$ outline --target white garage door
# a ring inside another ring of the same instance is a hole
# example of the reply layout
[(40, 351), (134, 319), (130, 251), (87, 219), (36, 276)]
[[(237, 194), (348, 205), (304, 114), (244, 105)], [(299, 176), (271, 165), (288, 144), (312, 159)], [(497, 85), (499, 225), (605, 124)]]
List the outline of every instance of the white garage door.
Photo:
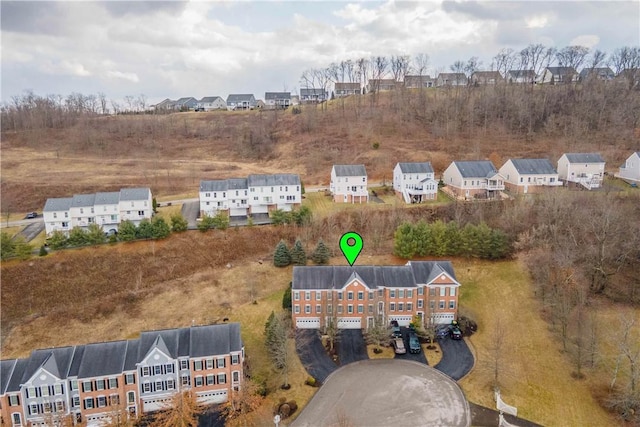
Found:
[(245, 208), (230, 208), (230, 216), (246, 216), (247, 214), (247, 209)]
[(227, 400), (227, 390), (218, 390), (216, 391), (211, 391), (207, 392), (197, 393), (197, 399), (199, 403), (204, 404), (209, 404), (222, 403)]
[(454, 319), (455, 321), (455, 317), (453, 313), (444, 313), (440, 314), (434, 314), (433, 316), (433, 320), (435, 324), (450, 324)]
[(143, 400), (143, 411), (146, 412), (155, 411), (164, 409), (171, 404), (171, 398), (159, 398), (155, 399), (151, 398), (147, 400)]
[(361, 319), (359, 318), (338, 318), (338, 324), (337, 322), (338, 329), (362, 329), (361, 323)]
[(266, 205), (254, 205), (256, 206), (252, 206), (251, 209), (252, 213), (268, 213), (268, 206)]
[(320, 327), (320, 318), (310, 317), (308, 318), (300, 318), (296, 319), (296, 327), (300, 329), (319, 329)]
[(409, 326), (412, 320), (412, 316), (389, 316), (389, 321), (391, 321), (395, 320), (398, 322), (399, 326)]

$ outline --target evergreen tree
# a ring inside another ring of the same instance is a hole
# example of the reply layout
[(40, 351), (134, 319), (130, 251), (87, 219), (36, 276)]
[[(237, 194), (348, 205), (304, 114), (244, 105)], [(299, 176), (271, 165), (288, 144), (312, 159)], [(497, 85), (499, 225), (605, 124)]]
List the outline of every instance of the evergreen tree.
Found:
[(44, 245), (43, 244), (40, 248), (39, 252), (39, 256), (47, 256), (48, 254), (48, 253)]
[(70, 246), (75, 247), (83, 246), (87, 244), (87, 235), (85, 231), (80, 227), (75, 226), (70, 232), (69, 235), (68, 242)]
[(440, 257), (447, 255), (447, 245), (446, 226), (440, 219), (430, 225), (431, 233), (433, 240), (433, 251), (432, 255)]
[(5, 232), (1, 232), (0, 235), (1, 236), (0, 241), (0, 259), (5, 260), (13, 256), (14, 252), (14, 244), (9, 234)]
[(276, 209), (271, 212), (270, 218), (273, 225), (280, 225), (287, 224), (291, 222), (291, 215), (288, 213), (280, 209)]
[(158, 205), (157, 201), (155, 197), (153, 197), (152, 200), (152, 209), (154, 214), (157, 214), (158, 210), (157, 209)]
[(299, 226), (303, 226), (307, 225), (311, 222), (312, 214), (311, 209), (307, 206), (303, 206), (299, 209), (295, 210), (290, 213), (291, 221), (295, 223), (295, 224)]
[(510, 253), (511, 249), (510, 244), (508, 237), (502, 230), (497, 230), (495, 229), (491, 231), (490, 246), (488, 253), (490, 259), (497, 259), (506, 257)]
[(221, 211), (219, 211), (212, 219), (212, 225), (217, 229), (221, 230), (225, 230), (229, 227), (230, 223), (230, 220), (228, 215)]
[(492, 231), (486, 223), (482, 223), (476, 227), (476, 251), (475, 256), (481, 258), (486, 259), (490, 258), (491, 238)]
[(402, 258), (408, 259), (413, 257), (416, 253), (417, 245), (414, 233), (414, 228), (411, 224), (406, 222), (399, 226), (395, 233), (394, 240), (394, 254)]
[(445, 233), (446, 248), (445, 253), (448, 256), (456, 256), (460, 254), (461, 250), (461, 244), (460, 231), (457, 223), (452, 221), (446, 224)]
[(187, 230), (188, 228), (188, 223), (186, 219), (180, 214), (175, 214), (170, 217), (171, 224), (171, 230), (174, 232), (182, 232)]
[(124, 241), (131, 241), (137, 239), (137, 230), (135, 225), (130, 220), (126, 220), (121, 222), (118, 228), (118, 236), (119, 240)]
[(48, 239), (48, 243), (49, 247), (55, 250), (65, 248), (68, 244), (68, 240), (66, 235), (62, 232), (58, 230), (55, 230)]
[(312, 255), (312, 259), (314, 263), (319, 265), (323, 265), (328, 263), (331, 255), (329, 250), (321, 238), (318, 243)]
[(476, 226), (469, 223), (460, 231), (461, 246), (460, 249), (460, 254), (466, 257), (470, 257), (474, 256), (477, 252), (477, 243), (478, 243)]
[(278, 244), (275, 250), (274, 257), (274, 266), (279, 267), (283, 267), (287, 266), (291, 264), (291, 256), (285, 243), (282, 239)]
[(214, 222), (213, 217), (211, 217), (205, 214), (202, 219), (198, 224), (198, 228), (201, 232), (205, 232), (209, 229), (213, 227)]
[(171, 228), (162, 217), (157, 216), (153, 218), (152, 222), (153, 238), (156, 239), (163, 239), (169, 236), (171, 232)]
[(290, 282), (288, 287), (285, 291), (283, 295), (282, 306), (284, 310), (288, 310), (290, 313), (292, 309), (292, 282)]
[(86, 243), (90, 245), (96, 245), (105, 243), (106, 239), (104, 232), (101, 226), (100, 226), (95, 223), (91, 223), (88, 227), (86, 233)]
[(430, 226), (423, 220), (421, 220), (414, 226), (413, 231), (416, 242), (416, 255), (421, 257), (429, 255), (433, 253), (433, 241)]
[(296, 239), (295, 243), (291, 251), (290, 250), (291, 263), (295, 265), (306, 265), (307, 261), (307, 257), (304, 249), (300, 240)]
[(143, 239), (149, 239), (154, 237), (154, 229), (152, 223), (146, 218), (142, 220), (141, 221), (137, 228), (137, 237)]

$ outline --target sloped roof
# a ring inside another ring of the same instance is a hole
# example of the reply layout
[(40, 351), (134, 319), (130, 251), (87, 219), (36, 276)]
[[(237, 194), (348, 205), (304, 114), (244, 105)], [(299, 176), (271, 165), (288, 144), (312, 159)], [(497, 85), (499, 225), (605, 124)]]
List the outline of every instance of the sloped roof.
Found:
[(126, 352), (127, 341), (115, 341), (113, 342), (95, 343), (85, 345), (83, 356), (81, 360), (78, 372), (78, 378), (89, 378), (101, 376), (118, 374), (123, 371)]
[(297, 290), (318, 289), (341, 289), (353, 280), (358, 279), (371, 289), (382, 287), (414, 287), (420, 284), (427, 284), (444, 272), (457, 281), (450, 261), (411, 261), (403, 266), (357, 266), (353, 267), (347, 266), (294, 266), (292, 288)]
[(360, 90), (362, 85), (358, 82), (336, 82), (335, 85), (335, 89), (338, 90)]
[(8, 359), (0, 361), (0, 395), (5, 394), (7, 391), (8, 384), (12, 374), (15, 368), (17, 361), (16, 359)]
[(581, 70), (580, 75), (583, 78), (587, 77), (592, 74), (599, 75), (597, 76), (615, 77), (615, 73), (608, 67), (602, 67), (590, 68), (588, 67)]
[(228, 180), (202, 180), (200, 184), (200, 191), (224, 191), (228, 190)]
[(510, 159), (516, 170), (521, 174), (529, 175), (536, 174), (542, 174), (546, 175), (551, 174), (557, 174), (557, 172), (548, 159)]
[(565, 153), (564, 155), (566, 156), (570, 163), (606, 163), (599, 153)]
[(366, 169), (364, 165), (360, 164), (361, 165), (333, 165), (334, 171), (335, 169), (336, 176), (366, 176)]
[(94, 206), (95, 196), (95, 194), (81, 194), (77, 195), (73, 195), (72, 200), (71, 207), (87, 207)]
[(210, 103), (214, 102), (218, 99), (222, 100), (224, 102), (220, 96), (212, 96), (208, 97), (204, 97), (198, 102), (205, 103)]
[(197, 100), (193, 97), (183, 97), (174, 102), (179, 105), (182, 105), (189, 102), (197, 102)]
[(103, 205), (118, 204), (120, 199), (120, 192), (100, 192), (95, 194), (95, 202), (94, 200), (95, 205)]
[(248, 181), (247, 178), (230, 178), (232, 179), (228, 179), (228, 186), (230, 190), (244, 189), (248, 189), (248, 184), (247, 186)]
[(322, 88), (303, 88), (301, 89), (300, 90), (300, 96), (321, 95), (326, 95), (326, 90)]
[(246, 101), (251, 102), (255, 102), (255, 98), (253, 94), (229, 94), (227, 98), (227, 103), (236, 103)]
[(530, 78), (535, 77), (535, 74), (534, 70), (509, 70), (508, 73), (511, 77), (516, 78)]
[(430, 162), (417, 162), (415, 163), (398, 163), (399, 166), (402, 173), (433, 173), (433, 169)]
[(122, 201), (145, 200), (149, 199), (151, 193), (150, 188), (146, 187), (144, 188), (126, 188), (120, 190), (120, 200)]
[(274, 174), (270, 175), (264, 174), (252, 174), (248, 176), (248, 187), (259, 186), (289, 185), (300, 185), (300, 179), (299, 175), (295, 174)]
[(290, 92), (265, 92), (265, 100), (289, 99), (291, 98), (291, 96)]
[(467, 178), (485, 178), (490, 175), (494, 175), (498, 173), (497, 169), (495, 167), (491, 161), (487, 160), (481, 160), (479, 161), (455, 161), (453, 162), (456, 166), (460, 172), (462, 177)]
[(486, 78), (502, 79), (502, 75), (497, 71), (475, 71), (472, 76)]
[(47, 200), (43, 209), (43, 212), (65, 211), (69, 210), (72, 204), (73, 198), (51, 198)]
[(546, 69), (551, 73), (554, 75), (559, 75), (576, 74), (576, 70), (572, 67), (547, 67)]

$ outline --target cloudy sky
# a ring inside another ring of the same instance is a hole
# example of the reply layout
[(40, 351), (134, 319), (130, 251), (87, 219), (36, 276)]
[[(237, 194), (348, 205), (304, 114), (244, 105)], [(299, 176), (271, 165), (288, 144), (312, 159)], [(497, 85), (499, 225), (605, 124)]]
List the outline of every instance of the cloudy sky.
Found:
[(394, 1), (290, 1), (90, 2), (12, 2), (2, 0), (1, 6), (1, 100), (6, 101), (28, 89), (40, 95), (101, 92), (114, 99), (143, 93), (152, 104), (166, 98), (220, 96), (224, 98), (230, 93), (252, 93), (263, 99), (265, 91), (297, 91), (302, 71), (345, 59), (381, 55), (427, 53), (430, 58), (430, 74), (445, 70), (456, 60), (478, 56), (487, 69), (494, 55), (502, 48), (520, 50), (531, 42), (560, 47), (576, 44), (609, 52), (620, 46), (640, 46), (640, 2), (516, 1), (473, 2), (425, 1), (414, 2)]

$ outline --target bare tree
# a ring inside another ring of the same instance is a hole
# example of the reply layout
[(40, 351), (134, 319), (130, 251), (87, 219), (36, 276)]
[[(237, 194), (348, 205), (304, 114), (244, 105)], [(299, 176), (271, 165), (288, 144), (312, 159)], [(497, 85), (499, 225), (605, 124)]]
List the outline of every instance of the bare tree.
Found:
[(101, 114), (106, 116), (108, 107), (107, 106), (107, 100), (106, 96), (103, 92), (99, 92), (98, 95), (98, 99), (100, 104)]
[(366, 85), (369, 79), (370, 72), (371, 68), (371, 62), (366, 58), (359, 58), (356, 62), (357, 70), (358, 68), (358, 73), (361, 79), (361, 84)]
[(474, 56), (470, 58), (464, 66), (464, 71), (467, 76), (467, 77), (471, 77), (472, 74), (478, 70), (482, 63), (479, 59), (479, 58)]
[(492, 326), (490, 334), (489, 356), (493, 380), (493, 386), (495, 388), (500, 386), (500, 381), (503, 365), (503, 355), (507, 331), (507, 328), (502, 317), (496, 317)]
[(616, 49), (610, 57), (610, 63), (615, 73), (618, 74), (624, 70), (630, 70), (640, 68), (640, 47), (632, 47), (627, 46)]
[(155, 418), (153, 425), (161, 427), (197, 427), (198, 423), (198, 415), (203, 412), (202, 406), (197, 402), (197, 398), (193, 390), (184, 390), (175, 393), (170, 402), (163, 411), (159, 412)]
[(606, 53), (600, 50), (595, 49), (590, 56), (588, 64), (588, 68), (592, 70), (601, 66), (607, 62)]
[(521, 63), (524, 69), (530, 70), (534, 71), (535, 75), (539, 75), (543, 69), (550, 65), (555, 53), (555, 48), (548, 48), (541, 44), (531, 44), (521, 51), (520, 54)]
[(430, 57), (425, 53), (419, 53), (414, 57), (413, 64), (411, 68), (420, 76), (425, 75), (429, 66)]
[(405, 75), (407, 75), (410, 63), (410, 57), (407, 55), (400, 55), (396, 56), (392, 55), (390, 63), (393, 77), (396, 82), (403, 80)]
[(379, 88), (379, 80), (383, 78), (387, 72), (389, 65), (388, 59), (384, 56), (377, 56), (371, 58), (372, 70), (372, 78), (375, 82), (373, 86), (370, 86), (369, 91), (373, 92), (374, 94), (378, 92)]
[(588, 48), (581, 46), (567, 46), (562, 49), (556, 53), (556, 58), (560, 66), (568, 67), (572, 67), (576, 70), (583, 64), (586, 59), (588, 55), (590, 50)]
[(509, 48), (501, 49), (499, 53), (493, 58), (493, 63), (495, 70), (499, 72), (506, 78), (508, 71), (512, 70), (514, 65), (516, 62), (516, 56), (514, 50)]

